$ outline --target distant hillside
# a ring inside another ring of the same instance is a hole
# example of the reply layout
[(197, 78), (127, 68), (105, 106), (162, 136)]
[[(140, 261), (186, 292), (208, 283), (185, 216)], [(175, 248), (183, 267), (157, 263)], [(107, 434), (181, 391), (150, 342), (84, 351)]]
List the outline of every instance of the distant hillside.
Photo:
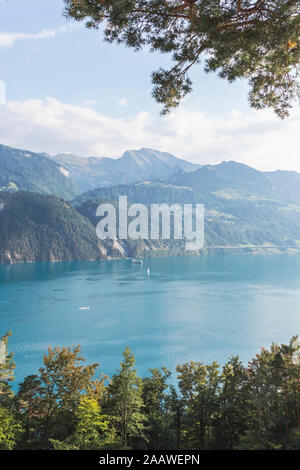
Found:
[(146, 179), (166, 178), (181, 170), (187, 172), (197, 169), (199, 166), (173, 156), (173, 155), (155, 150), (143, 148), (144, 149), (126, 151), (123, 156), (117, 159), (107, 158), (97, 158), (93, 157), (87, 158), (79, 157), (75, 155), (65, 154), (59, 154), (52, 158), (68, 169), (71, 178), (81, 192), (100, 187), (107, 187), (120, 184), (129, 184)]
[[(283, 171), (265, 172), (259, 171), (246, 165), (233, 161), (229, 161), (216, 165), (205, 165), (191, 173), (187, 173), (179, 172), (168, 179), (170, 183), (182, 186), (190, 186), (194, 191), (202, 193), (207, 191), (215, 194), (219, 197), (226, 197), (230, 199), (264, 198), (288, 202), (300, 202), (300, 174), (292, 171)], [(223, 190), (223, 194), (218, 192)]]
[(73, 209), (70, 205), (55, 197), (26, 192), (18, 192), (14, 193), (0, 193), (0, 263), (13, 263), (43, 261), (94, 260), (104, 258), (114, 254), (113, 246), (109, 243), (105, 249), (96, 236), (95, 230), (89, 221)]
[(84, 193), (78, 196), (73, 200), (72, 204), (77, 207), (89, 200), (100, 199), (117, 200), (119, 194), (126, 194), (132, 202), (151, 203), (154, 199), (158, 202), (166, 202), (171, 201), (176, 202), (176, 198), (183, 202), (195, 201), (203, 201), (206, 205), (222, 203), (229, 200), (274, 201), (300, 204), (300, 174), (296, 172), (286, 171), (262, 172), (243, 164), (231, 161), (215, 165), (204, 165), (194, 171), (188, 172), (180, 171), (167, 178), (141, 181), (131, 185), (118, 185), (107, 188), (101, 187)]
[[(78, 211), (90, 219), (93, 224), (97, 223), (98, 219), (95, 215), (97, 206), (104, 201), (113, 201), (116, 205), (120, 195), (127, 195), (129, 203), (137, 202), (149, 205), (153, 203), (183, 204), (188, 203), (203, 203), (205, 207), (205, 248), (227, 247), (247, 249), (251, 251), (256, 247), (264, 251), (264, 247), (273, 246), (273, 250), (290, 249), (300, 250), (300, 175), (293, 172), (260, 172), (244, 165), (233, 162), (225, 162), (219, 165), (206, 165), (193, 172), (187, 173), (180, 172), (165, 181), (146, 181), (131, 185), (122, 185), (94, 190), (77, 197), (71, 202)], [(156, 248), (147, 242), (142, 246), (139, 242), (139, 253), (146, 255), (152, 255), (151, 250), (155, 253)], [(165, 246), (174, 248), (174, 241), (169, 244), (162, 242)]]
[(62, 165), (49, 158), (44, 154), (33, 153), (29, 151), (16, 149), (6, 146), (0, 145), (0, 192), (7, 191), (11, 192), (21, 190), (31, 191), (46, 194), (52, 194), (69, 200), (79, 193), (74, 183), (70, 180), (68, 170)]
[[(104, 202), (111, 202), (118, 208), (118, 196), (127, 195), (129, 203), (143, 203), (149, 207), (152, 203), (183, 204), (203, 203), (205, 207), (205, 251), (226, 252), (276, 252), (289, 251), (294, 253), (300, 251), (300, 175), (295, 172), (261, 172), (242, 164), (234, 162), (224, 162), (218, 165), (206, 165), (188, 172), (177, 166), (177, 158), (158, 152), (154, 157), (152, 151), (128, 152), (119, 160), (104, 159), (108, 168), (117, 162), (120, 169), (123, 164), (129, 173), (142, 175), (144, 171), (153, 175), (161, 168), (159, 178), (95, 189), (75, 197), (70, 204), (57, 197), (16, 190), (21, 184), (34, 187), (34, 191), (45, 192), (59, 189), (64, 194), (66, 190), (66, 180), (71, 184), (71, 175), (68, 179), (61, 173), (62, 167), (44, 155), (10, 149), (1, 146), (1, 164), (4, 168), (1, 178), (10, 166), (15, 179), (7, 178), (8, 183), (0, 193), (0, 263), (43, 261), (88, 260), (116, 257), (140, 257), (187, 254), (184, 240), (114, 240), (98, 241), (95, 228), (99, 220), (96, 216), (97, 206)], [(172, 168), (176, 172), (163, 177), (163, 171), (170, 173)], [(117, 173), (112, 168), (110, 178), (116, 177)], [(71, 157), (79, 166), (81, 160)], [(67, 195), (74, 193), (70, 188)], [(61, 175), (61, 179), (57, 179), (57, 173)]]

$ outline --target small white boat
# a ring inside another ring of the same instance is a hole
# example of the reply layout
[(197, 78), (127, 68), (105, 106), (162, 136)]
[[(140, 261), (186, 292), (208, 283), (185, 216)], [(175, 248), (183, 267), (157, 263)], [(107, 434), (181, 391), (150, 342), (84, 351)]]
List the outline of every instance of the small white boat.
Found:
[(148, 267), (147, 272), (148, 277), (150, 274), (150, 269)]
[(134, 264), (143, 264), (143, 260), (137, 259), (131, 259), (131, 262)]
[(89, 310), (90, 308), (90, 306), (85, 306), (87, 307), (80, 307), (79, 310)]

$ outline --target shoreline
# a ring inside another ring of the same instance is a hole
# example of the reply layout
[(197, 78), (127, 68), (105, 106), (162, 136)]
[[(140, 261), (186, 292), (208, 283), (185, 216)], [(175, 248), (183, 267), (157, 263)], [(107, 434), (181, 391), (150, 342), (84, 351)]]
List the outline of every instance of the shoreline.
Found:
[[(241, 254), (248, 255), (279, 255), (283, 254), (294, 255), (300, 254), (300, 247), (284, 246), (273, 245), (267, 246), (261, 245), (257, 246), (253, 245), (254, 246), (208, 246), (199, 252), (195, 253), (190, 252), (186, 253), (184, 251), (175, 253), (169, 252), (160, 251), (152, 255), (144, 256), (146, 255), (135, 256), (135, 258), (144, 260), (156, 258), (183, 257), (189, 257), (217, 255), (237, 255)], [(122, 261), (134, 259), (132, 257), (121, 256), (119, 257), (110, 257), (95, 259), (74, 259), (70, 260), (62, 259), (36, 260), (20, 261), (0, 262), (0, 267), (16, 265), (23, 265), (39, 263), (48, 264), (64, 263), (83, 262), (99, 262)]]

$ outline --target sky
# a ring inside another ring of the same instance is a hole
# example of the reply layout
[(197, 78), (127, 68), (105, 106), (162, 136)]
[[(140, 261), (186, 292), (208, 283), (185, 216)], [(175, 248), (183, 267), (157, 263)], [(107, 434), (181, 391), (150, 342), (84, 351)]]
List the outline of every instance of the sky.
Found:
[(286, 169), (300, 171), (299, 133), (300, 129), (300, 108), (296, 106), (288, 119), (282, 121), (271, 111), (255, 111), (250, 109), (248, 102), (248, 86), (245, 80), (230, 85), (215, 74), (205, 74), (198, 65), (191, 73), (194, 90), (175, 111), (164, 117), (160, 116), (160, 107), (151, 96), (151, 72), (170, 63), (169, 57), (150, 53), (146, 50), (139, 52), (121, 46), (106, 44), (102, 39), (101, 31), (86, 30), (83, 25), (63, 18), (63, 0), (0, 0), (0, 82), (0, 101), (4, 82), (6, 90), (6, 103), (0, 105), (0, 144), (51, 154), (66, 152), (84, 156), (106, 156), (116, 158), (129, 149), (154, 148), (197, 163), (216, 163), (226, 160), (235, 160), (262, 170)]

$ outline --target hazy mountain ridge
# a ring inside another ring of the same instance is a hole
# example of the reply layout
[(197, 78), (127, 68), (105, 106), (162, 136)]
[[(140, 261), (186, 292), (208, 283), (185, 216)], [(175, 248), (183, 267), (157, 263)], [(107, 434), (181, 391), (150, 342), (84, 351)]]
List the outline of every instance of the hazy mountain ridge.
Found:
[(69, 154), (58, 154), (53, 157), (45, 153), (38, 153), (6, 146), (0, 144), (0, 191), (16, 191), (23, 190), (36, 192), (44, 194), (52, 194), (69, 200), (86, 191), (100, 187), (107, 187), (119, 184), (130, 184), (145, 179), (167, 178), (180, 170), (185, 171), (192, 171), (198, 168), (199, 166), (178, 158), (170, 154), (150, 149), (145, 149), (126, 151), (122, 157), (116, 159), (104, 157), (81, 157)]
[(169, 182), (180, 186), (189, 186), (196, 191), (208, 191), (211, 193), (223, 190), (229, 189), (237, 192), (235, 198), (246, 199), (250, 197), (255, 197), (264, 198), (287, 202), (296, 202), (300, 201), (300, 174), (296, 172), (279, 170), (266, 172), (257, 170), (244, 164), (233, 161), (226, 161), (216, 165), (205, 165), (191, 173), (178, 173), (172, 176), (168, 180)]
[(46, 154), (41, 154), (0, 145), (0, 191), (7, 191), (11, 192), (21, 190), (31, 191), (46, 194), (52, 194), (66, 199), (70, 199), (74, 197), (78, 194), (78, 190), (73, 182), (69, 177), (68, 170), (61, 164), (50, 159)]
[[(110, 199), (116, 198), (118, 194), (125, 193), (132, 202), (150, 203), (149, 193), (153, 199), (156, 193), (157, 202), (164, 202), (163, 198), (167, 197), (167, 202), (171, 196), (172, 203), (179, 202), (183, 197), (191, 201), (217, 204), (219, 200), (266, 200), (284, 203), (300, 203), (300, 174), (296, 172), (278, 170), (273, 172), (263, 172), (237, 162), (229, 161), (214, 165), (204, 165), (197, 169), (189, 172), (179, 171), (165, 179), (143, 181), (130, 185), (124, 185), (120, 184), (107, 188), (100, 187), (77, 196), (72, 202), (76, 207), (88, 200), (101, 198)], [(180, 200), (176, 201), (178, 195)]]
[(68, 154), (59, 154), (53, 157), (54, 160), (64, 165), (70, 171), (70, 176), (81, 192), (93, 188), (113, 186), (119, 184), (131, 184), (144, 179), (148, 179), (167, 178), (179, 170), (188, 171), (194, 171), (200, 166), (178, 158), (165, 152), (161, 152), (157, 150), (143, 148), (139, 150), (129, 150), (124, 153), (122, 157), (116, 159), (104, 157), (100, 158), (92, 157), (86, 158)]

